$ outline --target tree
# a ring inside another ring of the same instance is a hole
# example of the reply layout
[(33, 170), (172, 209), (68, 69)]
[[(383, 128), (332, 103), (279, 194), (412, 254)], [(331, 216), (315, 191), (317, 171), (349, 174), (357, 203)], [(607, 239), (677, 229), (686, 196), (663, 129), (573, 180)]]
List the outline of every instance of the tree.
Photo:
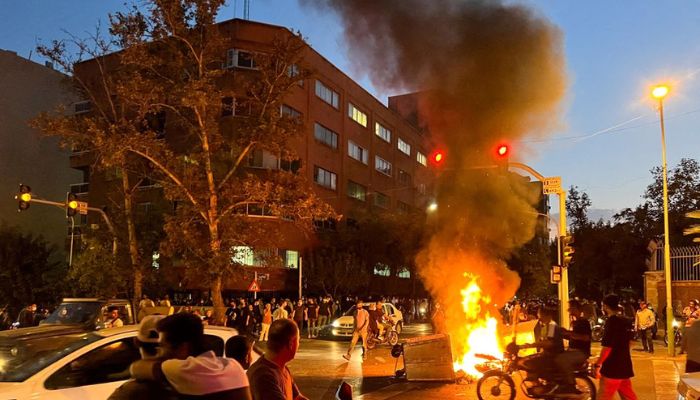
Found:
[[(282, 164), (291, 164), (296, 158), (289, 142), (303, 133), (304, 127), (299, 117), (283, 112), (283, 99), (312, 73), (303, 64), (303, 54), (307, 46), (300, 36), (284, 31), (270, 43), (269, 52), (255, 54), (251, 62), (255, 69), (246, 74), (223, 68), (230, 45), (224, 28), (214, 23), (223, 1), (167, 0), (146, 2), (145, 13), (136, 8), (110, 15), (111, 42), (123, 50), (101, 58), (108, 67), (106, 71), (116, 90), (114, 99), (105, 99), (113, 107), (124, 107), (132, 118), (146, 122), (140, 127), (129, 123), (122, 129), (100, 130), (95, 134), (118, 135), (120, 143), (114, 151), (125, 156), (138, 156), (149, 170), (150, 178), (162, 185), (164, 197), (173, 203), (174, 211), (165, 216), (165, 241), (161, 247), (167, 254), (180, 259), (210, 287), (214, 304), (219, 312), (223, 307), (222, 286), (225, 275), (241, 273), (241, 266), (232, 262), (235, 247), (260, 242), (261, 228), (244, 210), (251, 205), (263, 206), (269, 216), (277, 216), (307, 231), (311, 229), (313, 220), (336, 217), (331, 208), (316, 197), (304, 177), (294, 171), (270, 170), (256, 175), (241, 168), (254, 151), (265, 151), (280, 158)], [(91, 70), (103, 64), (82, 63), (75, 74), (90, 77)], [(164, 132), (149, 128), (148, 120), (155, 117), (166, 120)], [(236, 114), (232, 118), (221, 120), (225, 114)]]
[(587, 192), (580, 192), (576, 186), (571, 186), (567, 194), (566, 205), (566, 210), (567, 214), (571, 220), (572, 231), (574, 232), (590, 224), (587, 214), (588, 209), (592, 204)]
[(66, 281), (67, 270), (65, 262), (57, 261), (56, 249), (41, 237), (23, 233), (18, 228), (0, 225), (0, 307), (6, 307), (14, 312), (18, 312), (21, 308), (30, 303), (35, 303), (48, 306), (58, 301), (67, 288)]
[(69, 270), (68, 277), (73, 285), (73, 289), (79, 296), (114, 298), (123, 296), (129, 288), (129, 281), (124, 279), (124, 269), (119, 267), (118, 258), (111, 252), (111, 241), (103, 238), (93, 236), (85, 239), (84, 248), (77, 256)]

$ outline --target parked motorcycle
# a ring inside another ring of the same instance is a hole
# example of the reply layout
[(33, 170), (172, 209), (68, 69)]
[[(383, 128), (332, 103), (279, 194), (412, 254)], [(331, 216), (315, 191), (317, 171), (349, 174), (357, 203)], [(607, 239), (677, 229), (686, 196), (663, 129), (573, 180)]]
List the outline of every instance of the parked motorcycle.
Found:
[[(512, 400), (516, 397), (516, 385), (512, 375), (519, 374), (520, 390), (529, 398), (545, 400), (566, 399), (595, 400), (596, 394), (596, 388), (590, 377), (594, 375), (595, 369), (586, 361), (575, 372), (576, 388), (582, 393), (578, 394), (554, 394), (555, 383), (561, 374), (553, 367), (545, 371), (535, 371), (527, 367), (526, 361), (529, 357), (522, 357), (518, 356), (519, 348), (514, 342), (507, 346), (503, 359), (499, 360), (495, 357), (487, 355), (476, 355), (485, 360), (485, 371), (482, 377), (478, 380), (476, 389), (478, 400), (490, 399), (495, 397)], [(531, 379), (526, 379), (529, 373)], [(536, 377), (533, 381), (532, 377)]]
[(604, 326), (607, 318), (608, 317), (604, 315), (597, 318), (597, 320), (591, 322), (591, 337), (592, 341), (597, 342), (601, 342), (604, 332)]
[[(682, 324), (684, 323), (683, 322), (676, 319), (674, 319), (672, 323), (672, 328), (674, 336), (674, 342), (676, 347), (680, 346), (682, 341), (681, 323)], [(668, 333), (666, 332), (665, 331), (663, 340), (665, 345), (668, 346)]]
[(367, 348), (372, 349), (381, 344), (389, 344), (393, 346), (397, 344), (399, 340), (399, 335), (396, 329), (396, 325), (389, 320), (388, 324), (390, 324), (391, 328), (385, 328), (383, 335), (379, 336), (378, 332), (369, 332), (367, 340)]

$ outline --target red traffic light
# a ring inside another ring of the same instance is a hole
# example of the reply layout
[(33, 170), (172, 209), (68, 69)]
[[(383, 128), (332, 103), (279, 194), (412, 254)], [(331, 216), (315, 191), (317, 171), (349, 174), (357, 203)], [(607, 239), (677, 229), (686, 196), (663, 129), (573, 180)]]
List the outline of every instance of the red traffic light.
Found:
[(440, 165), (444, 162), (445, 158), (445, 152), (440, 150), (437, 150), (433, 152), (431, 156), (431, 160), (434, 165)]
[(505, 144), (502, 144), (497, 147), (496, 152), (497, 156), (503, 158), (507, 157), (509, 154), (509, 150), (510, 152), (509, 146)]

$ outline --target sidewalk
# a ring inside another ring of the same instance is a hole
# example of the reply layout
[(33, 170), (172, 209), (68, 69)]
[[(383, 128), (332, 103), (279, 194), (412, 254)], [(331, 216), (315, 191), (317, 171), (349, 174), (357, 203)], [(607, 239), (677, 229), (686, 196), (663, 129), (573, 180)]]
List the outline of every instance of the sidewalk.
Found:
[(655, 354), (650, 354), (634, 350), (642, 347), (638, 343), (632, 346), (632, 357), (635, 376), (632, 380), (634, 388), (640, 399), (660, 400), (673, 399), (677, 398), (677, 384), (679, 380), (679, 376), (684, 372), (686, 355), (676, 356), (672, 358), (667, 355), (667, 349), (662, 342), (655, 342)]

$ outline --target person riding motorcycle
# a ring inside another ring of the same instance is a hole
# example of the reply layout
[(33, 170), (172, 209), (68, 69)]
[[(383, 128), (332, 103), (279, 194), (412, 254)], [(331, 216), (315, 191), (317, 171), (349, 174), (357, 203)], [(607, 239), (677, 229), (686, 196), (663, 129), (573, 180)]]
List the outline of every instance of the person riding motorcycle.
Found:
[(571, 320), (571, 330), (562, 329), (562, 336), (569, 341), (569, 348), (564, 352), (558, 355), (555, 360), (556, 364), (564, 374), (564, 379), (565, 389), (572, 392), (579, 392), (576, 388), (575, 381), (574, 370), (585, 362), (591, 354), (591, 328), (589, 323), (584, 316), (580, 303), (576, 300), (570, 300), (568, 310)]
[[(563, 335), (563, 331), (555, 321), (553, 321), (554, 312), (551, 308), (545, 307), (540, 307), (537, 313), (538, 317), (538, 321), (534, 329), (534, 334), (535, 342), (518, 346), (519, 349), (532, 348), (537, 348), (538, 353), (523, 360), (523, 364), (527, 370), (541, 372), (552, 368), (550, 367), (560, 355), (564, 353)], [(575, 387), (565, 383), (562, 383), (551, 386), (542, 387), (549, 393), (556, 394), (562, 394), (575, 393)], [(573, 371), (569, 365), (564, 371), (560, 371), (562, 375), (567, 376)], [(537, 381), (537, 376), (528, 372), (527, 381)]]

